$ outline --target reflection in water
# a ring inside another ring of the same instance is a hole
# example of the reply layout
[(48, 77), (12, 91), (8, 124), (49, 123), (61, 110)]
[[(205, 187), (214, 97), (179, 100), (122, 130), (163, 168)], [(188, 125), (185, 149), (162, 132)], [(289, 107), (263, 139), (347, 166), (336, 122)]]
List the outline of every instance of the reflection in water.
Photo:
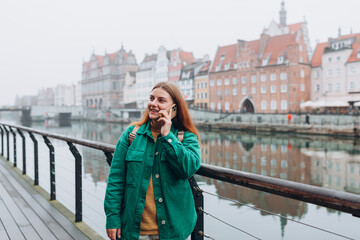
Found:
[[(200, 135), (201, 141), (202, 162), (209, 164), (307, 184), (360, 194), (360, 149), (358, 141), (332, 139), (328, 137), (320, 137), (277, 135), (254, 135), (237, 132), (223, 132), (219, 133), (202, 131)], [(196, 176), (204, 188), (213, 187), (213, 193), (272, 212), (294, 219), (310, 221), (315, 219), (314, 215), (324, 219), (327, 224), (331, 224), (331, 216), (335, 217), (335, 222), (346, 222), (346, 227), (340, 227), (351, 236), (359, 236), (350, 226), (359, 223), (357, 218), (353, 218), (337, 211), (326, 209), (324, 214), (320, 214), (317, 209), (325, 208), (312, 208), (310, 204), (243, 187), (237, 186), (208, 178)], [(73, 122), (67, 126), (61, 126), (55, 121), (48, 121), (44, 123), (33, 123), (31, 127), (74, 137), (92, 140), (115, 145), (118, 139), (127, 126), (120, 124), (85, 122)], [(100, 194), (96, 203), (90, 203), (101, 208), (104, 191), (109, 169), (103, 152), (85, 147), (78, 147), (83, 157), (83, 166), (84, 175), (90, 177), (95, 193)], [(256, 216), (250, 212), (246, 212), (246, 217), (251, 219), (253, 225), (265, 221), (261, 224), (270, 225), (276, 222), (277, 228), (266, 228), (266, 235), (275, 236), (270, 239), (298, 239), (288, 220), (284, 219), (272, 218), (268, 221), (268, 213), (261, 211), (255, 211), (261, 214)], [(229, 231), (221, 226), (212, 227), (212, 222), (207, 219), (206, 230), (224, 233)], [(226, 203), (231, 212), (238, 211), (242, 212), (247, 209), (242, 204)], [(205, 198), (205, 209), (216, 211), (220, 201), (215, 202)], [(102, 212), (90, 218), (104, 217)], [(237, 216), (233, 221), (238, 222), (241, 216)], [(227, 212), (222, 204), (223, 212)], [(101, 224), (97, 229), (103, 229)], [(220, 236), (215, 239), (225, 239)], [(343, 220), (350, 219), (350, 223)], [(98, 186), (101, 190), (95, 191)], [(328, 228), (325, 223), (324, 228)]]

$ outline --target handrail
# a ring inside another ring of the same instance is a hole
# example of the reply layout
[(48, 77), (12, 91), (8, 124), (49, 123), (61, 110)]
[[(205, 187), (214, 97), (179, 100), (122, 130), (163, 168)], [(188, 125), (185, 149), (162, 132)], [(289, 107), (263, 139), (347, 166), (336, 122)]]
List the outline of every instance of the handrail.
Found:
[[(196, 174), (234, 184), (270, 193), (284, 197), (290, 198), (310, 203), (340, 211), (350, 213), (354, 216), (360, 217), (360, 195), (310, 185), (271, 177), (245, 172), (211, 165), (202, 163)], [(66, 141), (75, 157), (76, 162), (76, 166), (81, 167), (81, 157), (72, 144), (76, 144), (100, 150), (104, 152), (106, 157), (106, 161), (111, 165), (112, 154), (115, 150), (115, 145), (102, 143), (90, 140), (75, 138), (34, 129), (22, 126), (13, 125), (0, 122), (0, 128), (5, 129), (6, 133), (10, 132), (7, 128), (11, 129), (15, 128), (18, 130), (27, 131), (35, 143), (33, 134), (37, 134), (42, 135), (44, 139), (51, 138), (59, 140)], [(79, 207), (76, 218), (81, 221), (81, 216), (78, 214), (81, 213), (81, 194), (79, 193), (80, 199), (77, 204)], [(77, 184), (76, 191), (81, 191), (81, 178)], [(2, 142), (4, 141), (3, 137), (4, 131), (1, 131), (2, 138)], [(9, 141), (7, 138), (7, 149), (9, 149)], [(79, 167), (77, 172), (82, 172)], [(37, 180), (35, 177), (35, 185)]]

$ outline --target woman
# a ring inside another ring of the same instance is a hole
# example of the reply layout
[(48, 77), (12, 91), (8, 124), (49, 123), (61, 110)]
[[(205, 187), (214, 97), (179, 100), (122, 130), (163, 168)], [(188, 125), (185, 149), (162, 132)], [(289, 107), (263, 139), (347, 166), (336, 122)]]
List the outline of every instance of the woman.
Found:
[[(116, 146), (108, 181), (104, 205), (107, 218), (106, 225), (108, 237), (113, 240), (117, 237), (123, 240), (154, 239), (184, 240), (190, 235), (195, 226), (197, 218), (193, 197), (188, 180), (200, 167), (200, 157), (199, 136), (190, 118), (185, 102), (179, 89), (173, 84), (166, 82), (160, 82), (154, 86), (150, 95), (149, 102), (142, 119), (131, 126), (122, 134)], [(176, 104), (177, 115), (172, 119), (173, 104)], [(131, 143), (129, 140), (129, 135), (135, 132), (136, 136)], [(184, 131), (183, 137), (179, 135), (178, 131)], [(184, 139), (179, 140), (179, 136)]]

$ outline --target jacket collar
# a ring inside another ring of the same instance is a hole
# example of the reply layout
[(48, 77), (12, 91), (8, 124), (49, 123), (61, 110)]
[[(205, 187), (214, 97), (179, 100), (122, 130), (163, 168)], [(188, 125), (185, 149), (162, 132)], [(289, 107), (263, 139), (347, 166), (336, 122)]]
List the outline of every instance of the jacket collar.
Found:
[[(151, 131), (150, 124), (150, 120), (148, 121), (142, 125), (140, 127), (138, 131), (137, 130), (137, 134), (145, 134), (149, 136), (149, 137), (153, 139), (153, 137)], [(170, 131), (174, 134), (176, 135), (177, 131), (177, 128), (176, 130), (173, 124), (171, 125), (171, 129)]]

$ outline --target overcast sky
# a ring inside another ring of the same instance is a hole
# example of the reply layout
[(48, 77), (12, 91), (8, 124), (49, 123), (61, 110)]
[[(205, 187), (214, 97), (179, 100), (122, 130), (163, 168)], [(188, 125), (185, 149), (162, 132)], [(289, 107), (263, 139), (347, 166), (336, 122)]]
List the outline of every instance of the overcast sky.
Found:
[[(179, 47), (186, 51), (192, 51), (197, 59), (208, 53), (212, 60), (218, 46), (236, 43), (237, 39), (250, 40), (259, 39), (261, 32), (273, 19), (278, 22), (281, 0), (184, 0), (180, 1), (164, 0), (100, 0), (63, 0), (59, 1), (45, 0), (1, 0), (0, 8), (0, 105), (13, 104), (17, 95), (35, 95), (41, 88), (54, 87), (58, 84), (70, 84), (81, 80), (82, 61), (88, 61), (93, 51), (99, 55), (115, 52), (123, 45), (126, 50), (133, 50), (139, 63), (143, 60), (145, 53), (155, 53), (161, 44), (170, 50)], [(343, 34), (360, 32), (359, 16), (360, 0), (325, 1), (321, 0), (285, 0), (288, 24), (302, 22), (306, 17), (312, 49), (316, 47), (316, 41), (324, 42), (329, 37), (336, 37), (340, 26)]]

